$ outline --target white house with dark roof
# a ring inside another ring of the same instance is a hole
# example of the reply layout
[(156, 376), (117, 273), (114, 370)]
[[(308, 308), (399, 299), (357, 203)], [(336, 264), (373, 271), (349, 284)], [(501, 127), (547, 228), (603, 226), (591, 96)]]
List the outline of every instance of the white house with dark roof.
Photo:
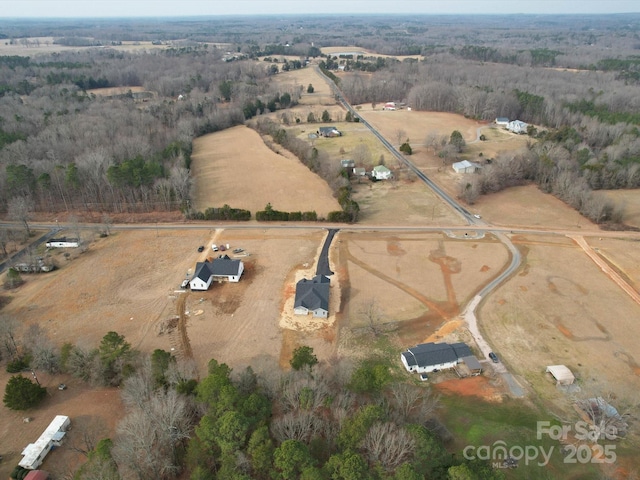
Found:
[(408, 372), (428, 373), (433, 371), (454, 368), (464, 357), (473, 356), (467, 344), (459, 342), (454, 344), (438, 343), (430, 343), (420, 344), (407, 350), (401, 354), (401, 360)]
[(319, 127), (317, 134), (322, 137), (337, 137), (342, 135), (342, 133), (334, 126), (329, 126), (325, 127)]
[(244, 263), (240, 260), (232, 259), (226, 255), (222, 255), (212, 261), (198, 262), (193, 276), (189, 283), (191, 290), (207, 291), (213, 281), (219, 281), (238, 282), (244, 270)]
[(313, 317), (322, 318), (327, 318), (328, 314), (329, 303), (330, 281), (329, 277), (322, 275), (316, 275), (313, 279), (309, 280), (304, 278), (297, 282), (296, 287), (296, 291), (294, 305), (294, 313), (297, 315), (307, 315), (311, 312)]

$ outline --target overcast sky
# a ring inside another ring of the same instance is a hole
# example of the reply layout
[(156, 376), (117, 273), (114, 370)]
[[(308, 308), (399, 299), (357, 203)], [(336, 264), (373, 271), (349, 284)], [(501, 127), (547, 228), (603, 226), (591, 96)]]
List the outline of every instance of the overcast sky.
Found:
[(91, 17), (138, 17), (220, 15), (279, 14), (374, 13), (455, 14), (467, 13), (478, 14), (507, 13), (561, 14), (566, 13), (584, 13), (595, 14), (640, 12), (640, 0), (428, 0), (212, 0), (0, 0), (0, 18)]

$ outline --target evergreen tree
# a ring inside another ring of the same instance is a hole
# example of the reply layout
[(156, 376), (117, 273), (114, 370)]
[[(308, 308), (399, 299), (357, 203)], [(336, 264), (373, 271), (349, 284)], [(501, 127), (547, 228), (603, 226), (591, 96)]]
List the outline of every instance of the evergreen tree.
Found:
[(46, 395), (46, 389), (35, 383), (29, 379), (19, 375), (15, 375), (10, 378), (5, 389), (5, 394), (3, 400), (5, 406), (13, 410), (25, 410), (33, 407), (37, 405), (43, 400)]

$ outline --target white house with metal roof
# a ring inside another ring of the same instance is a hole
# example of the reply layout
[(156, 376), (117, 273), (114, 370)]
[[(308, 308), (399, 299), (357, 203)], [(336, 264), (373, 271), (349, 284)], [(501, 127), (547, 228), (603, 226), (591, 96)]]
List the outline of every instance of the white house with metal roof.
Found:
[(528, 124), (519, 120), (515, 120), (508, 123), (507, 128), (511, 132), (520, 134), (521, 133), (527, 133), (527, 130)]
[(384, 180), (392, 178), (392, 173), (390, 169), (383, 165), (378, 165), (372, 169), (371, 176), (377, 180)]

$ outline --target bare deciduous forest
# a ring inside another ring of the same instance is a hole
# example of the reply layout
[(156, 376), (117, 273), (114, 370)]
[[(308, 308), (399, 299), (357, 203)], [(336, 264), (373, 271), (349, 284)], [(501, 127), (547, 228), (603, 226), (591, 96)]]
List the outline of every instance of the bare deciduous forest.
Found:
[[(248, 117), (295, 105), (301, 91), (279, 92), (268, 79), (279, 71), (302, 67), (307, 59), (315, 58), (330, 71), (341, 66), (348, 73), (339, 84), (352, 103), (403, 101), (414, 109), (456, 112), (475, 119), (517, 118), (534, 125), (529, 134), (537, 140), (524, 155), (526, 167), (521, 162), (499, 161), (461, 188), (463, 198), (471, 203), (478, 195), (532, 180), (597, 221), (610, 221), (614, 210), (594, 213), (583, 208), (585, 194), (591, 189), (633, 188), (640, 185), (639, 95), (640, 71), (638, 17), (610, 16), (535, 17), (531, 16), (447, 17), (336, 17), (290, 18), (275, 25), (271, 18), (190, 20), (153, 24), (138, 20), (82, 22), (46, 21), (3, 22), (0, 27), (1, 42), (29, 46), (32, 56), (0, 56), (0, 210), (7, 212), (18, 197), (29, 197), (29, 207), (36, 211), (142, 212), (186, 209), (189, 202), (191, 181), (189, 171), (192, 138), (244, 122)], [(349, 54), (322, 57), (321, 46), (352, 45), (374, 52), (369, 56)], [(164, 48), (122, 52), (111, 48), (126, 42), (151, 42)], [(56, 44), (79, 48), (39, 55), (42, 37)], [(102, 87), (142, 88), (113, 96), (95, 95), (91, 90)], [(276, 63), (256, 61), (261, 55), (273, 58)], [(400, 55), (422, 55), (422, 61)]]

